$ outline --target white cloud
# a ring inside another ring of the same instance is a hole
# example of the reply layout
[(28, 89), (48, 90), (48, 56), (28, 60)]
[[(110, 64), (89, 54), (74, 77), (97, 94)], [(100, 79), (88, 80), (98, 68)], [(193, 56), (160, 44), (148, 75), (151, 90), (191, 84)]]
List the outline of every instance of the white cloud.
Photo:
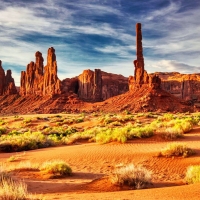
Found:
[(174, 60), (164, 60), (156, 61), (148, 60), (146, 63), (146, 68), (151, 70), (148, 71), (151, 72), (156, 72), (154, 71), (161, 72), (166, 72), (164, 71), (171, 72), (177, 72), (189, 74), (190, 73), (198, 73), (196, 72), (200, 71), (200, 64), (199, 67), (189, 65), (189, 64), (178, 62)]

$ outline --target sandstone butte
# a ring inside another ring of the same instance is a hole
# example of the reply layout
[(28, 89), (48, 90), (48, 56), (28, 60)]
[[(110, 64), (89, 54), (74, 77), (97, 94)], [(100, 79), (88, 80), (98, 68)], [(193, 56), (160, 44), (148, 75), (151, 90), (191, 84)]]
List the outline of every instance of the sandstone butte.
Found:
[[(200, 99), (200, 91), (199, 74), (189, 75), (184, 75), (177, 73), (160, 73), (148, 74), (144, 68), (144, 62), (142, 42), (142, 27), (140, 23), (136, 23), (136, 58), (133, 62), (135, 68), (134, 75), (127, 78), (120, 75), (103, 72), (99, 69), (91, 70), (84, 70), (83, 73), (76, 77), (59, 80), (57, 73), (57, 64), (55, 50), (53, 47), (48, 49), (46, 66), (44, 68), (42, 53), (38, 51), (35, 54), (35, 62), (31, 61), (27, 66), (26, 71), (22, 71), (19, 92), (17, 92), (13, 78), (11, 76), (11, 70), (8, 70), (6, 76), (0, 62), (0, 108), (2, 114), (17, 113), (52, 113), (65, 111), (70, 112), (88, 111), (89, 112), (97, 111), (118, 112), (126, 109), (134, 112), (157, 111), (179, 111), (194, 110), (194, 107), (187, 105), (192, 105)], [(190, 100), (190, 102), (183, 102), (183, 100)]]

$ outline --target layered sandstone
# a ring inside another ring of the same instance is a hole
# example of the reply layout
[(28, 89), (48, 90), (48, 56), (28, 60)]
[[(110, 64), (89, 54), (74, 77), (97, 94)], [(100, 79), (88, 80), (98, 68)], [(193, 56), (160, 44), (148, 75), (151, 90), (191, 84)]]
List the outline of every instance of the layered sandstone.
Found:
[(0, 95), (6, 95), (17, 94), (17, 88), (16, 90), (14, 79), (12, 77), (12, 72), (11, 70), (7, 70), (6, 75), (4, 70), (4, 68), (3, 70), (1, 59), (0, 61)]
[(52, 47), (48, 49), (47, 58), (47, 64), (44, 69), (43, 62), (44, 60), (42, 56), (42, 53), (38, 51), (35, 54), (35, 62), (29, 62), (31, 63), (27, 65), (26, 71), (22, 71), (21, 74), (20, 93), (22, 96), (31, 95), (41, 95), (39, 96), (48, 95), (61, 94), (61, 89), (60, 80), (58, 79), (57, 72), (57, 64), (56, 60), (55, 49)]
[(196, 101), (200, 101), (200, 74), (181, 74), (177, 72), (166, 72), (164, 73), (160, 72), (155, 73), (161, 78), (161, 88), (174, 95), (182, 100), (187, 100), (195, 102)]

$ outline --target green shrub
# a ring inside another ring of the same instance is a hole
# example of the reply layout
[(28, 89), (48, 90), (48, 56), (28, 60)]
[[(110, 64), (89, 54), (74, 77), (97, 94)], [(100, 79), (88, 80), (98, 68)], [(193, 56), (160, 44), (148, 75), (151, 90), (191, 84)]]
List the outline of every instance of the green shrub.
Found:
[(51, 161), (47, 161), (42, 164), (40, 168), (41, 171), (45, 171), (46, 173), (51, 174), (54, 176), (58, 176), (71, 175), (72, 171), (72, 170), (65, 161), (61, 160), (49, 160)]
[(149, 184), (151, 183), (151, 172), (145, 168), (140, 166), (136, 166), (132, 164), (128, 164), (130, 165), (118, 167), (114, 172), (112, 176), (111, 177), (111, 181), (112, 183), (120, 186), (127, 185), (132, 187), (135, 189), (139, 189), (144, 188)]
[(195, 166), (190, 166), (188, 167), (186, 172), (185, 181), (189, 184), (200, 183), (200, 165), (193, 165)]
[(160, 153), (161, 156), (169, 157), (176, 156), (181, 156), (186, 157), (190, 156), (194, 154), (194, 151), (186, 146), (186, 145), (179, 143), (170, 143), (172, 144), (168, 144), (166, 148), (162, 149)]
[(48, 147), (52, 145), (53, 141), (49, 140), (48, 140), (47, 136), (44, 135), (40, 132), (30, 132), (30, 131), (22, 134), (14, 135), (2, 135), (0, 138), (0, 151), (5, 152), (10, 152), (23, 151), (35, 149)]

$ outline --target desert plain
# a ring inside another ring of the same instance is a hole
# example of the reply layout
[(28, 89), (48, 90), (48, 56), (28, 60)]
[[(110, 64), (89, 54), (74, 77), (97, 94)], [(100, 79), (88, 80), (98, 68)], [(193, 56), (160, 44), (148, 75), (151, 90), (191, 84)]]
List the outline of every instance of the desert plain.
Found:
[[(124, 112), (116, 114), (95, 113), (67, 114), (63, 113), (57, 114), (45, 114), (6, 116), (1, 116), (1, 130), (6, 130), (6, 134), (12, 136), (39, 131), (46, 136), (53, 135), (55, 143), (45, 148), (41, 148), (38, 146), (30, 146), (20, 150), (20, 145), (16, 147), (17, 142), (11, 142), (13, 148), (2, 148), (4, 143), (2, 138), (0, 143), (1, 148), (0, 159), (1, 165), (9, 175), (16, 181), (21, 181), (26, 184), (28, 193), (33, 195), (32, 199), (129, 199), (173, 199), (177, 200), (196, 199), (200, 199), (199, 183), (189, 185), (185, 179), (187, 168), (192, 165), (199, 165), (200, 161), (200, 130), (198, 113), (179, 113), (175, 114), (165, 113), (134, 113)], [(117, 166), (130, 164), (139, 165), (144, 167), (152, 173), (150, 182), (144, 189), (136, 189), (130, 186), (113, 184), (112, 179), (113, 173)], [(95, 132), (98, 126), (100, 131), (115, 130), (122, 131), (126, 126), (142, 127), (146, 126), (153, 127), (153, 134), (144, 137), (134, 136), (125, 140), (117, 137), (104, 140), (104, 136), (98, 138), (99, 131), (90, 137), (85, 133), (88, 131)], [(57, 176), (53, 177), (48, 173), (31, 167), (36, 165), (41, 166), (45, 161), (59, 159), (65, 161), (72, 169), (71, 176)], [(183, 144), (192, 149), (194, 154), (187, 156), (161, 156), (159, 152), (169, 144), (174, 143)], [(194, 119), (195, 123), (190, 126), (189, 130), (180, 137), (174, 138), (166, 132), (167, 127), (172, 127), (176, 123), (178, 119), (183, 120)], [(76, 130), (71, 132), (65, 130)], [(156, 128), (158, 123), (160, 128)]]

